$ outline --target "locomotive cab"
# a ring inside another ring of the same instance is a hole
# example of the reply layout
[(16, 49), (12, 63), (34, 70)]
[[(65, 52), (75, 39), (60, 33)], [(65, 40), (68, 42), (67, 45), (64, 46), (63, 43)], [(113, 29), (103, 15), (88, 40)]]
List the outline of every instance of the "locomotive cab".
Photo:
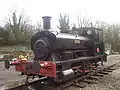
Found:
[[(103, 30), (101, 29), (96, 28), (92, 27), (84, 27), (80, 28), (75, 28), (68, 33), (72, 34), (76, 34), (82, 36), (87, 37), (91, 39), (92, 40), (86, 43), (86, 44), (89, 50), (88, 51), (88, 55), (93, 56), (99, 55), (103, 55), (104, 53), (104, 47), (103, 34)], [(91, 52), (92, 50), (92, 54)]]

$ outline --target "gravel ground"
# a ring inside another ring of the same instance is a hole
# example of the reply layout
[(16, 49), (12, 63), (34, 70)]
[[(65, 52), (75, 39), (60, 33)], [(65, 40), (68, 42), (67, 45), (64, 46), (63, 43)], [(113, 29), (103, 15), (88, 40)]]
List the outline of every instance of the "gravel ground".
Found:
[[(15, 69), (15, 67), (13, 66), (10, 67), (10, 69), (5, 69), (4, 64), (3, 62), (0, 62), (0, 90), (5, 90), (1, 88), (5, 87), (3, 86), (12, 87), (18, 85), (19, 83), (17, 82), (21, 81), (22, 83), (23, 79), (24, 81), (26, 76), (25, 75), (21, 75), (20, 72), (16, 72)], [(11, 86), (11, 85), (12, 85), (13, 86)]]
[[(114, 70), (113, 72), (108, 75), (106, 75), (103, 77), (99, 77), (98, 80), (92, 81), (94, 82), (96, 83), (94, 83), (90, 85), (90, 84), (86, 87), (83, 89), (82, 90), (120, 90), (120, 63), (119, 65), (119, 69)], [(82, 89), (73, 89), (76, 90), (80, 90)]]
[[(120, 64), (119, 62), (116, 66), (115, 64), (115, 67), (113, 67), (118, 69), (114, 70), (110, 73), (108, 74), (110, 75), (104, 75), (103, 77), (95, 76), (93, 76), (97, 78), (97, 80), (89, 80), (93, 82), (90, 84), (83, 83), (87, 85), (85, 88), (81, 88), (73, 86), (70, 86), (72, 87), (65, 89), (68, 90), (120, 90)], [(115, 58), (113, 57), (109, 57), (109, 61), (111, 59), (112, 60), (110, 64), (112, 63), (112, 65), (115, 61), (115, 60), (119, 60), (120, 62), (120, 57), (118, 56), (115, 57), (117, 59), (113, 59)], [(108, 63), (105, 64), (108, 65)]]
[[(105, 77), (99, 77), (98, 80), (92, 80), (96, 83), (94, 84), (90, 84), (86, 86), (88, 87), (86, 87), (82, 89), (81, 89), (77, 87), (73, 87), (68, 89), (71, 90), (120, 90), (120, 69), (116, 69), (118, 70), (115, 70), (111, 73), (108, 75), (103, 76)], [(4, 90), (3, 87), (6, 86), (10, 86), (10, 88), (12, 84), (12, 87), (19, 84), (20, 83), (18, 82), (23, 83), (23, 80), (25, 80), (25, 76), (23, 75), (21, 76), (19, 72), (16, 72), (14, 67), (13, 66), (9, 68), (11, 69), (6, 70), (4, 67), (4, 63), (0, 63), (0, 90)], [(120, 55), (110, 55), (112, 56), (108, 56), (108, 62), (105, 63), (106, 67), (108, 65), (110, 65), (120, 62)]]

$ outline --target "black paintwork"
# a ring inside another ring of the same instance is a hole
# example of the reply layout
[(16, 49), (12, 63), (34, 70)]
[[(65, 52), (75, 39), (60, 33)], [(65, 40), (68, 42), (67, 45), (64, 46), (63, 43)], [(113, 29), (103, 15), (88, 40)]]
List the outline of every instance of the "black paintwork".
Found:
[[(86, 41), (88, 41), (90, 40), (86, 37), (73, 35), (61, 33), (57, 34), (53, 33), (49, 31), (42, 31), (40, 32), (39, 32), (34, 35), (33, 36), (31, 39), (31, 48), (34, 52), (35, 56), (35, 60), (47, 60), (53, 52), (56, 53), (61, 53), (67, 51), (72, 50), (76, 51), (75, 50), (87, 49), (86, 48), (84, 45)], [(71, 55), (73, 53), (72, 51)]]

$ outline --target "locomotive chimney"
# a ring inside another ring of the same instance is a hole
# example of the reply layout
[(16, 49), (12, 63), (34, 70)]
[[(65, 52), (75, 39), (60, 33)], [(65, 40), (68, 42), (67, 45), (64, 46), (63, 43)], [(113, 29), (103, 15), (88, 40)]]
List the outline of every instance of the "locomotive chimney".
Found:
[(43, 27), (45, 30), (49, 30), (51, 27), (51, 22), (50, 24), (51, 17), (49, 16), (45, 16), (41, 18), (43, 18)]

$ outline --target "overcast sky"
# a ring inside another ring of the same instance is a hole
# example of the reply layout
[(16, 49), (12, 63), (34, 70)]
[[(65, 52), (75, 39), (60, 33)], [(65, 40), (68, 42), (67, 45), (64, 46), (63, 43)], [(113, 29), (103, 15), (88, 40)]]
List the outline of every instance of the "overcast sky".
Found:
[(120, 23), (120, 0), (1, 0), (0, 5), (0, 20), (1, 22), (5, 20), (5, 16), (6, 18), (11, 10), (12, 12), (12, 9), (17, 8), (18, 12), (22, 9), (23, 10), (25, 11), (25, 15), (29, 16), (32, 21), (34, 24), (42, 18), (40, 17), (47, 15), (52, 16), (52, 21), (53, 25), (52, 25), (53, 27), (57, 25), (59, 16), (60, 13), (67, 14), (71, 15), (70, 16), (70, 19), (71, 23), (76, 23), (77, 21), (77, 16), (83, 17), (86, 18), (92, 18), (90, 19), (95, 20), (104, 21), (111, 24), (114, 23)]

